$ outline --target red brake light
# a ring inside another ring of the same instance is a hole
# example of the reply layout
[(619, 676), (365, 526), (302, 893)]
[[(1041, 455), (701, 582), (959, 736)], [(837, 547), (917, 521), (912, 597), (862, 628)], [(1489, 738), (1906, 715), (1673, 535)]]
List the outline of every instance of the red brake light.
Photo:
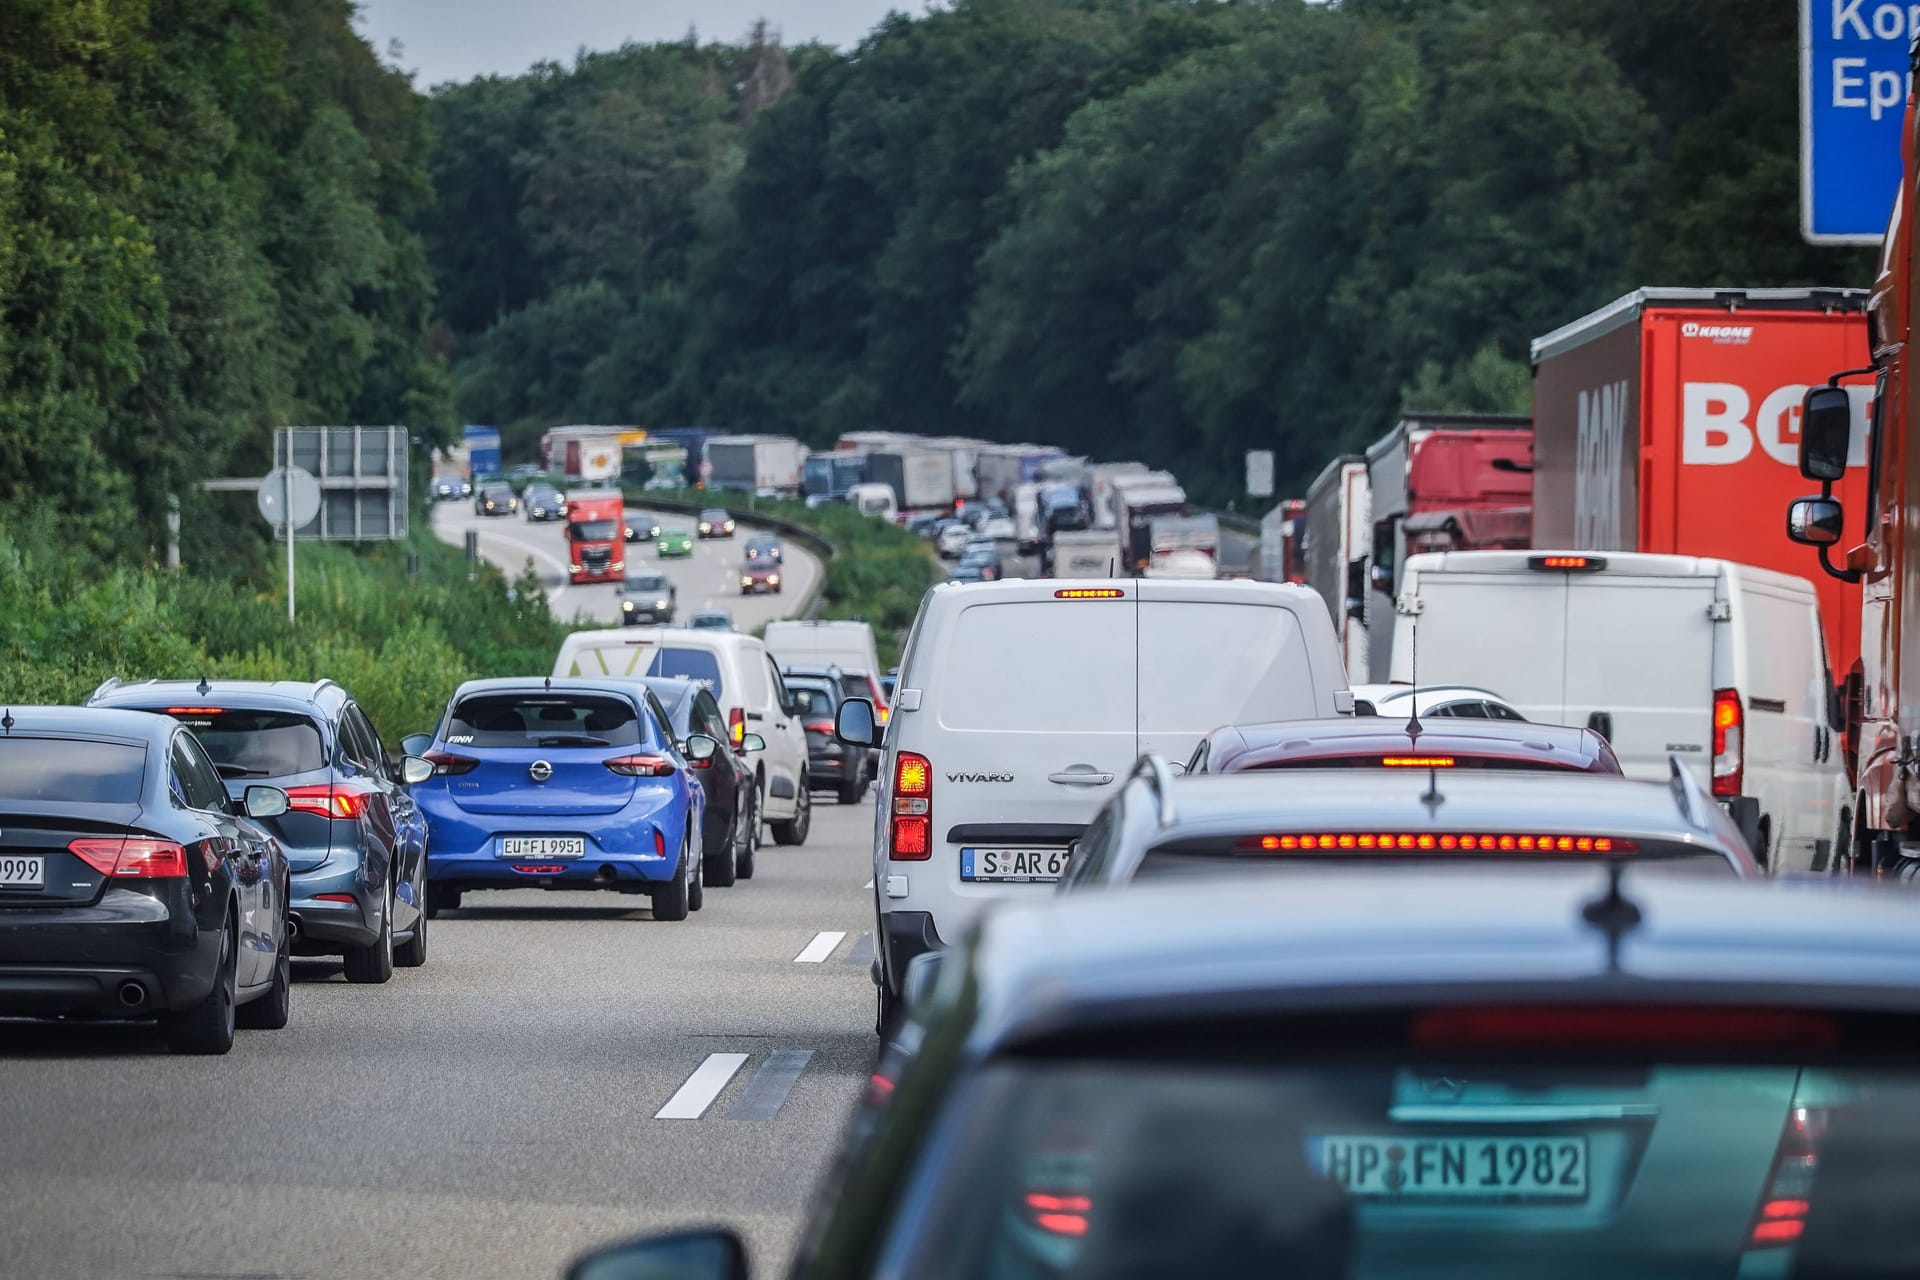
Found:
[(309, 813), (332, 819), (350, 819), (360, 816), (365, 810), (368, 800), (368, 792), (340, 784), (314, 784), (286, 789), (289, 810)]
[(1243, 837), (1234, 844), (1236, 850), (1272, 852), (1405, 851), (1563, 853), (1636, 853), (1637, 843), (1623, 838), (1589, 835), (1490, 833), (1364, 832), (1320, 833), (1308, 832)]
[(615, 774), (632, 777), (665, 777), (676, 773), (676, 766), (664, 756), (647, 753), (623, 756), (604, 761), (605, 767)]
[(824, 720), (803, 722), (803, 727), (808, 731), (817, 732), (831, 735), (835, 727), (833, 722)]
[(729, 713), (729, 731), (732, 745), (738, 747), (743, 744), (745, 731), (745, 719), (743, 707), (733, 707)]
[(1455, 766), (1456, 760), (1451, 756), (1389, 756), (1381, 758), (1382, 767), (1439, 768), (1450, 768)]
[(1737, 690), (1723, 689), (1714, 693), (1712, 736), (1712, 794), (1717, 798), (1737, 797), (1743, 793), (1744, 757), (1743, 709)]
[(1544, 555), (1530, 557), (1529, 568), (1536, 570), (1574, 571), (1594, 571), (1603, 570), (1608, 562), (1604, 557), (1580, 555)]
[(423, 758), (435, 765), (435, 776), (448, 776), (465, 774), (477, 768), (479, 761), (474, 758), (462, 756), (443, 751), (429, 751)]
[(188, 874), (185, 848), (176, 842), (141, 837), (76, 838), (67, 849), (103, 875), (120, 878), (183, 878)]
[(169, 707), (164, 709), (164, 713), (171, 716), (191, 715), (196, 716), (224, 714), (224, 708), (212, 707)]
[(932, 778), (930, 760), (916, 753), (901, 750), (896, 755), (893, 785), (893, 815), (891, 821), (890, 860), (927, 860), (931, 854), (931, 800)]

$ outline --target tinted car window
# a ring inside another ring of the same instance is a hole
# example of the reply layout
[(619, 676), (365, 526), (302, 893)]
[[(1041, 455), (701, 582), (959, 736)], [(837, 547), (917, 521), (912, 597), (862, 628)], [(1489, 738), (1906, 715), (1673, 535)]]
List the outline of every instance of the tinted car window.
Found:
[(314, 771), (326, 767), (324, 744), (319, 728), (311, 719), (298, 713), (229, 709), (207, 714), (178, 713), (173, 717), (189, 727), (224, 776), (240, 778), (273, 778)]
[(684, 678), (694, 681), (711, 690), (716, 697), (724, 696), (724, 687), (718, 660), (712, 652), (702, 649), (681, 648), (663, 644), (655, 650), (646, 674), (651, 677)]
[(1525, 722), (1525, 718), (1512, 708), (1504, 704), (1492, 702), (1487, 702), (1485, 706), (1490, 718), (1514, 722)]
[(805, 717), (831, 719), (835, 713), (834, 699), (827, 688), (797, 683), (787, 685), (796, 703), (796, 713)]
[(202, 757), (197, 758), (188, 736), (182, 733), (174, 738), (171, 747), (171, 760), (177, 799), (187, 807), (198, 810), (211, 810), (224, 808), (226, 800), (225, 790)]
[(730, 736), (725, 718), (712, 694), (702, 688), (696, 693), (693, 704), (693, 724), (695, 731), (709, 735), (722, 742), (728, 741)]
[(47, 801), (83, 804), (136, 804), (141, 798), (147, 752), (141, 745), (14, 736), (0, 737), (0, 801)]
[(647, 741), (641, 721), (632, 704), (621, 698), (588, 694), (533, 692), (474, 695), (463, 700), (454, 707), (446, 732), (449, 744), (489, 747), (581, 746), (585, 747), (641, 745)]
[(670, 579), (666, 575), (655, 573), (647, 573), (627, 577), (623, 584), (624, 590), (631, 593), (655, 593), (664, 594), (670, 591), (672, 586)]

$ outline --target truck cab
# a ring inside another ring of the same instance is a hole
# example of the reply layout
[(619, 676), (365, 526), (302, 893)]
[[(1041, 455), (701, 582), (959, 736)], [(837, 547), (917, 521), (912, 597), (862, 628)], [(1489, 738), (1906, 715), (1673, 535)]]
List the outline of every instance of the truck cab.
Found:
[(589, 490), (569, 493), (567, 529), (569, 580), (572, 584), (621, 582), (626, 568), (624, 546), (624, 499), (618, 490)]

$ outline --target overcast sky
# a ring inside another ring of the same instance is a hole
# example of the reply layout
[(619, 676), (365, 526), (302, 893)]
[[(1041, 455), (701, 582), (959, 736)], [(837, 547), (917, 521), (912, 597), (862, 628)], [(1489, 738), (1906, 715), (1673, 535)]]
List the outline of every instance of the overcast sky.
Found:
[(732, 39), (744, 35), (756, 18), (765, 17), (791, 45), (816, 39), (844, 47), (857, 43), (891, 8), (919, 14), (925, 0), (360, 0), (360, 29), (383, 58), (394, 39), (404, 47), (400, 65), (415, 71), (420, 88), (490, 73), (515, 74), (542, 60), (569, 63), (578, 49), (609, 50), (629, 40), (643, 43), (679, 39), (694, 25), (703, 39)]

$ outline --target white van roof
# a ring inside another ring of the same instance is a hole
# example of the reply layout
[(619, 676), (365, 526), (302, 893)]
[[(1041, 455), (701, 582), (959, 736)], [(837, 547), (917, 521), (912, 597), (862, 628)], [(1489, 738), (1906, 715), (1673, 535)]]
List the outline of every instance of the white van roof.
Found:
[(1768, 585), (1782, 590), (1814, 593), (1813, 584), (1806, 578), (1741, 563), (1709, 557), (1633, 552), (1534, 549), (1418, 553), (1407, 558), (1405, 568), (1409, 582), (1415, 577), (1449, 573), (1518, 574), (1553, 572), (1561, 566), (1542, 563), (1551, 560), (1579, 560), (1594, 566), (1586, 570), (1646, 577), (1690, 578), (1694, 577), (1729, 578), (1753, 585)]
[[(669, 642), (677, 649), (702, 649), (712, 652), (747, 649), (765, 651), (762, 640), (744, 633), (712, 629), (644, 627), (580, 631), (569, 634), (564, 640), (554, 663), (553, 678), (608, 675), (629, 676), (643, 674), (653, 649)], [(590, 658), (582, 665), (582, 655), (622, 652), (632, 655), (629, 659)]]

